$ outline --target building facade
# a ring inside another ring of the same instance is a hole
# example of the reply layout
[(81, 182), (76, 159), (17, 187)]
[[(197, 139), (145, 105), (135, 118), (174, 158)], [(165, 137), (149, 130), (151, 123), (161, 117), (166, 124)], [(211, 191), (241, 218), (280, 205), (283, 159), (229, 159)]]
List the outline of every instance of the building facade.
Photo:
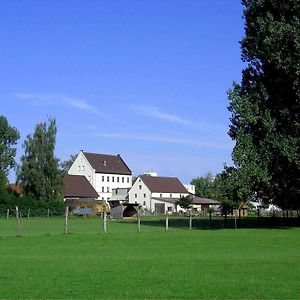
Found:
[(67, 174), (74, 175), (84, 175), (94, 188), (97, 192), (99, 196), (97, 200), (104, 200), (106, 201), (111, 199), (113, 189), (127, 189), (131, 188), (132, 184), (132, 172), (124, 161), (119, 154), (117, 155), (112, 155), (92, 153), (80, 151), (80, 152), (70, 168)]
[(146, 175), (139, 176), (129, 192), (129, 203), (136, 203), (140, 205), (143, 209), (152, 213), (159, 213), (174, 212), (176, 208), (175, 205), (176, 200), (183, 196), (187, 196), (189, 194), (187, 190), (179, 180), (178, 178), (174, 177), (166, 177), (152, 176), (149, 174), (144, 174)]

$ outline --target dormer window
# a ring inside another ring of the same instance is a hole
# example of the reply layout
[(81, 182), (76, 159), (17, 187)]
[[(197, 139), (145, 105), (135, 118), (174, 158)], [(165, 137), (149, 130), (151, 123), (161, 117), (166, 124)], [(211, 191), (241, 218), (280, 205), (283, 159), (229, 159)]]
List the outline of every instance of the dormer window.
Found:
[(107, 163), (104, 159), (103, 164), (105, 166), (107, 166)]

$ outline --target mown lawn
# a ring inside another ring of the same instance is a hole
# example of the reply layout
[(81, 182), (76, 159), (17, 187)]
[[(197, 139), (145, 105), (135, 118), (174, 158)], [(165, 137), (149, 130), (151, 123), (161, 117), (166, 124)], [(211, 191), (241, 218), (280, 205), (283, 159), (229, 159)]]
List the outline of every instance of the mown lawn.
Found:
[(109, 221), (107, 234), (101, 233), (101, 224), (99, 219), (71, 218), (69, 224), (71, 234), (63, 236), (63, 218), (33, 218), (29, 220), (21, 219), (24, 237), (16, 237), (15, 220), (0, 219), (0, 298), (18, 299), (31, 298), (47, 299), (52, 298), (76, 298), (80, 299), (95, 298), (118, 299), (198, 299), (202, 298), (229, 299), (299, 299), (300, 291), (300, 228), (270, 229), (250, 229), (194, 230), (190, 231), (186, 228), (172, 228), (166, 233), (162, 221), (143, 226), (141, 234), (136, 232), (136, 224), (132, 222), (123, 222)]

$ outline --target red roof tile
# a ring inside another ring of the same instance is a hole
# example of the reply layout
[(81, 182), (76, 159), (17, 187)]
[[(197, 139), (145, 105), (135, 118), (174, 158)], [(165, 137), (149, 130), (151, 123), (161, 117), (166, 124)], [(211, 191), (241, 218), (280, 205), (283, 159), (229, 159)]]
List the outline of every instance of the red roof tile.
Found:
[(188, 192), (181, 182), (179, 180), (177, 177), (164, 177), (145, 175), (143, 175), (140, 177), (145, 184), (149, 189), (151, 192), (164, 193), (180, 193), (184, 194), (188, 193)]
[(86, 178), (85, 176), (73, 175), (65, 175), (64, 180), (65, 184), (64, 193), (64, 197), (67, 198), (73, 198), (71, 197), (78, 198), (98, 198), (99, 196), (97, 192)]
[(128, 166), (126, 164), (123, 160), (120, 155), (113, 155), (99, 154), (93, 153), (83, 152), (84, 155), (87, 159), (92, 167), (95, 169), (96, 173), (116, 174), (127, 175), (131, 175), (132, 173)]

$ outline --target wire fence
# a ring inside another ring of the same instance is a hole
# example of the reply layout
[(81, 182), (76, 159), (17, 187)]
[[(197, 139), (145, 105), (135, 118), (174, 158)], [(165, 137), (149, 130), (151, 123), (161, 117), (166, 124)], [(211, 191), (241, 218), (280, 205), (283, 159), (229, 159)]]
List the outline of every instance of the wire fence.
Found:
[(291, 217), (242, 217), (244, 218), (212, 216), (212, 219), (207, 216), (198, 216), (194, 217), (184, 216), (170, 216), (166, 215), (138, 216), (133, 218), (113, 219), (106, 215), (92, 216), (74, 216), (67, 213), (63, 216), (57, 216), (55, 211), (47, 210), (43, 210), (39, 216), (27, 211), (21, 211), (12, 210), (1, 213), (0, 217), (0, 237), (19, 236), (36, 236), (66, 234), (109, 234), (113, 233), (115, 234), (138, 233), (158, 231), (191, 230), (195, 231), (200, 230), (233, 229), (252, 228), (269, 228), (300, 227), (300, 218), (295, 214)]

